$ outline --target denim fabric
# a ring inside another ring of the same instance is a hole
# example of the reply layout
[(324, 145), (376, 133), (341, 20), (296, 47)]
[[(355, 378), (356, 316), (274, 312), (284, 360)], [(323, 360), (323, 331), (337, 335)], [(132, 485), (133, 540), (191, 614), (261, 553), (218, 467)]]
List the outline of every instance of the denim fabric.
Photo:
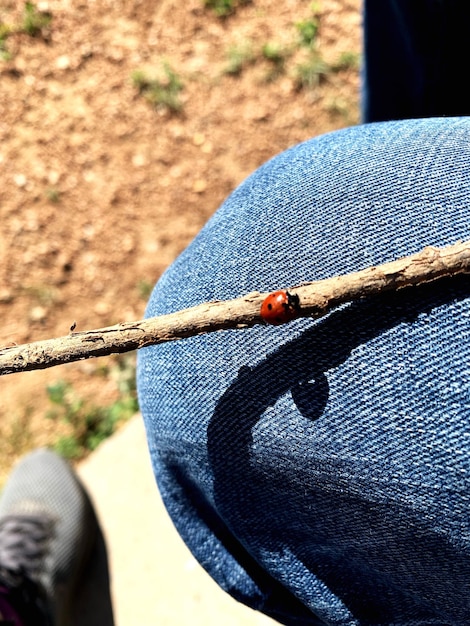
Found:
[(465, 0), (364, 0), (364, 19), (363, 118), (365, 122), (446, 115), (470, 115), (470, 93), (465, 78), (468, 74), (468, 33), (470, 21), (470, 3)]
[[(345, 305), (319, 321), (301, 319), (284, 326), (222, 331), (140, 350), (138, 373), (139, 396), (155, 473), (164, 502), (180, 534), (204, 568), (230, 595), (286, 624), (429, 626), (470, 623), (470, 277), (457, 278)], [(151, 297), (146, 314), (152, 317), (211, 300), (234, 298), (253, 290), (267, 291), (356, 270), (414, 253), (428, 245), (444, 246), (470, 237), (470, 118), (449, 118), (370, 124), (328, 134), (296, 146), (266, 163), (235, 190), (187, 249), (161, 278)]]

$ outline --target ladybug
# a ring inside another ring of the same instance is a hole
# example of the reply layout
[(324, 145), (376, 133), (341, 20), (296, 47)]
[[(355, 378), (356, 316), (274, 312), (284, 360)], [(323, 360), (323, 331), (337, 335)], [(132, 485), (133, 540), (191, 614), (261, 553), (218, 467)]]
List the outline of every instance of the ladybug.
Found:
[(263, 302), (260, 311), (260, 315), (265, 322), (272, 325), (280, 325), (290, 321), (298, 317), (300, 312), (300, 304), (298, 295), (292, 294), (285, 290), (278, 290), (268, 295)]

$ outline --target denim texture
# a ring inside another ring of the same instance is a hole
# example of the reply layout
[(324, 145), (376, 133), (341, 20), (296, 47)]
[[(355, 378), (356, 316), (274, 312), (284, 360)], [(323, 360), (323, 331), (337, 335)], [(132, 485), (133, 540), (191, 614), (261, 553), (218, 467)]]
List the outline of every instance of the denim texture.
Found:
[[(228, 330), (143, 349), (138, 359), (138, 389), (154, 471), (161, 495), (179, 533), (203, 567), (233, 597), (287, 625), (460, 625), (470, 623), (470, 434), (470, 277), (463, 276), (342, 306), (321, 320), (300, 319), (282, 327), (257, 326), (247, 330)], [(276, 156), (241, 184), (158, 282), (147, 308), (148, 317), (171, 312), (210, 300), (234, 298), (253, 290), (266, 291), (346, 273), (415, 253), (427, 245), (443, 246), (470, 238), (470, 118), (446, 118), (367, 124), (318, 137)]]

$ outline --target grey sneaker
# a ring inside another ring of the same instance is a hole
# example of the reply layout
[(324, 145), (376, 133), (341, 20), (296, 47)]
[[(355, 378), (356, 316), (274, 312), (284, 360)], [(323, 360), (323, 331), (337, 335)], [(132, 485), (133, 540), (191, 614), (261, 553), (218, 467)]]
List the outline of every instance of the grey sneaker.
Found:
[(98, 524), (90, 501), (83, 487), (68, 464), (60, 457), (45, 448), (31, 453), (22, 459), (12, 472), (0, 499), (0, 591), (20, 616), (24, 626), (64, 626), (69, 623), (70, 604), (84, 567), (88, 559), (98, 531)]

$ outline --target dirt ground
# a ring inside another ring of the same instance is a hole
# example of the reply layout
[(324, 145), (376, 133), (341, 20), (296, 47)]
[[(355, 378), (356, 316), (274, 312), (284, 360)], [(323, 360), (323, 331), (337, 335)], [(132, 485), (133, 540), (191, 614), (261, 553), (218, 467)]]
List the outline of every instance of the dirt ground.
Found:
[[(36, 3), (38, 10), (50, 12), (52, 23), (35, 38), (22, 33), (7, 37), (8, 58), (0, 61), (0, 347), (64, 335), (75, 321), (79, 331), (142, 318), (148, 291), (168, 265), (182, 251), (224, 199), (250, 173), (269, 158), (302, 140), (358, 122), (359, 71), (356, 64), (326, 74), (315, 86), (298, 89), (294, 72), (305, 51), (300, 49), (287, 59), (281, 71), (273, 72), (274, 64), (259, 52), (268, 41), (286, 49), (299, 39), (295, 23), (312, 18), (312, 2), (300, 0), (257, 0), (239, 5), (234, 14), (222, 20), (200, 0), (174, 1), (167, 0), (54, 0)], [(57, 425), (44, 417), (50, 405), (45, 385), (63, 378), (71, 382), (81, 395), (108, 403), (116, 392), (112, 382), (95, 375), (101, 359), (0, 378), (0, 483), (14, 459), (28, 448), (53, 442)], [(319, 22), (318, 49), (326, 63), (335, 64), (343, 53), (360, 53), (360, 4), (358, 0), (322, 0), (316, 13)], [(137, 70), (161, 77), (165, 61), (182, 82), (180, 113), (152, 106), (136, 89), (130, 77)], [(21, 19), (24, 3), (0, 1), (0, 23), (15, 23)], [(252, 49), (245, 67), (238, 75), (227, 73), (228, 51)]]

